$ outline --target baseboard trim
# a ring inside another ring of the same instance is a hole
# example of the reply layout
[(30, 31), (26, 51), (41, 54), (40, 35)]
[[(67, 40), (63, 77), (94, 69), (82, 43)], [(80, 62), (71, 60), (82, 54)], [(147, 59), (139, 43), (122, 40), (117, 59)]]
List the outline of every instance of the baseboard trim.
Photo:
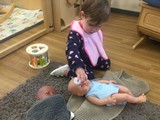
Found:
[(138, 12), (126, 10), (115, 8), (111, 8), (111, 12), (124, 14), (134, 16), (139, 16), (140, 12)]

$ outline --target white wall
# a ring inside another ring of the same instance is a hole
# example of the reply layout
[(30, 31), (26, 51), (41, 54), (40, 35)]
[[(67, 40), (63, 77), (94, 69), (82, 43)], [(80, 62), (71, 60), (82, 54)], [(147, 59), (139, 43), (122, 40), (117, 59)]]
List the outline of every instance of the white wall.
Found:
[(132, 11), (139, 12), (141, 8), (140, 8), (138, 4), (139, 4), (140, 0), (112, 0), (111, 4), (112, 8), (116, 8), (126, 10)]

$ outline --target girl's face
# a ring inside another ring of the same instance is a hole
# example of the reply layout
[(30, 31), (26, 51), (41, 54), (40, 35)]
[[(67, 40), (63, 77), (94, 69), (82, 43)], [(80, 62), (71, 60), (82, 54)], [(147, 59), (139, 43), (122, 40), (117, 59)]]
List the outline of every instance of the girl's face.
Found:
[(99, 30), (104, 24), (104, 23), (99, 25), (95, 25), (95, 23), (88, 20), (90, 19), (87, 19), (83, 11), (81, 11), (81, 22), (83, 30), (88, 34), (92, 34), (93, 33), (99, 31)]

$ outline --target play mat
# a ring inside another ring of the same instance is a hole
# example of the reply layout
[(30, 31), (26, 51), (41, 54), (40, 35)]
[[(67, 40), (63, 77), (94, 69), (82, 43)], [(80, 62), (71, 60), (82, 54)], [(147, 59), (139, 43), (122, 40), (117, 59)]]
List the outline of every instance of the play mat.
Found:
[(19, 8), (14, 8), (14, 9), (10, 17), (6, 20), (4, 22), (0, 23), (0, 42), (2, 42), (22, 32), (29, 29), (30, 28), (31, 28), (40, 23), (43, 22), (43, 11), (39, 9), (35, 10), (30, 10)]

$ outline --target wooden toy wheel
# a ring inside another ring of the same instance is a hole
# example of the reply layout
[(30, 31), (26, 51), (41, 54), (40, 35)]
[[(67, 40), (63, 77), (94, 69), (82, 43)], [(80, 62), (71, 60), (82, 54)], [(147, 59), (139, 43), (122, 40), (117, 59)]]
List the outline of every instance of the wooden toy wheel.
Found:
[(67, 0), (68, 3), (72, 5), (76, 3), (77, 0)]

